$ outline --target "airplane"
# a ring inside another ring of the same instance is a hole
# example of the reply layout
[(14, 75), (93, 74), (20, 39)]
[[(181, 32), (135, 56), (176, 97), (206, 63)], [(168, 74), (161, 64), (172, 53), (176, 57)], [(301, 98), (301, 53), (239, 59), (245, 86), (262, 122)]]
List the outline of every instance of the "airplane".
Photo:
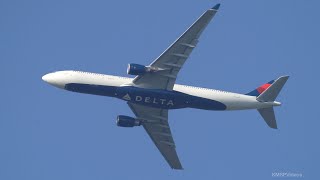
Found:
[(183, 169), (177, 154), (175, 143), (173, 139), (168, 120), (168, 111), (172, 109), (189, 108), (208, 110), (222, 111), (252, 109), (257, 109), (269, 127), (277, 129), (277, 125), (273, 107), (282, 105), (280, 102), (275, 101), (279, 93), (289, 77), (290, 76), (283, 76), (262, 85), (247, 94), (242, 94), (212, 89), (175, 84), (177, 76), (186, 61), (197, 44), (200, 36), (220, 7), (220, 3), (206, 11), (175, 41), (157, 58), (148, 66), (132, 63), (128, 65), (127, 74), (136, 76), (132, 78), (116, 76), (87, 72), (70, 70), (64, 71), (59, 71), (47, 74), (42, 77), (44, 81), (59, 88), (74, 92), (104, 96), (117, 98), (126, 101), (135, 116), (133, 117), (122, 115), (117, 116), (116, 122), (117, 126), (126, 127), (143, 126), (147, 133), (172, 169)]

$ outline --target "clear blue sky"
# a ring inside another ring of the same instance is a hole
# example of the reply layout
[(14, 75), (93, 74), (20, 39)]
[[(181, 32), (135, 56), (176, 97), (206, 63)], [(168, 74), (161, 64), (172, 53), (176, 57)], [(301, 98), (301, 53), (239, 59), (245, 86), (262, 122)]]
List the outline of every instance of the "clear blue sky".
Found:
[(278, 100), (284, 103), (282, 107), (276, 109), (279, 130), (269, 129), (255, 110), (227, 112), (204, 111), (191, 109), (170, 111), (170, 122), (179, 155), (185, 171), (172, 171), (141, 127), (129, 129), (116, 127), (115, 121), (116, 115), (133, 115), (125, 102), (110, 98), (67, 92), (50, 86), (41, 80), (42, 75), (57, 70), (79, 70), (126, 76), (127, 63), (149, 64), (207, 9), (219, 2), (212, 0), (163, 0), (159, 1), (141, 0), (130, 1), (76, 0), (36, 1), (0, 0), (0, 75), (1, 79), (0, 126), (0, 180), (36, 180), (139, 179), (280, 179), (272, 177), (273, 172), (301, 173), (305, 179), (319, 179), (320, 156), (319, 135), (319, 96), (320, 20), (320, 1), (284, 0), (263, 0), (221, 1), (220, 10), (201, 38), (200, 42), (181, 72), (177, 81), (179, 83), (246, 93), (263, 83), (282, 75), (291, 75)]

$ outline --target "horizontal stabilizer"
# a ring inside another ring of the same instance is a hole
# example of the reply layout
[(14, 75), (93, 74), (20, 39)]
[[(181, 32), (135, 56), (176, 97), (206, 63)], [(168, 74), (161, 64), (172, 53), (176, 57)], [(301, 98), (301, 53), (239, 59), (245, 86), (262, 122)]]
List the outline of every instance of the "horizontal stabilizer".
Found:
[(269, 107), (271, 108), (266, 108), (258, 109), (258, 111), (263, 118), (270, 128), (277, 129), (277, 125), (276, 121), (273, 107)]

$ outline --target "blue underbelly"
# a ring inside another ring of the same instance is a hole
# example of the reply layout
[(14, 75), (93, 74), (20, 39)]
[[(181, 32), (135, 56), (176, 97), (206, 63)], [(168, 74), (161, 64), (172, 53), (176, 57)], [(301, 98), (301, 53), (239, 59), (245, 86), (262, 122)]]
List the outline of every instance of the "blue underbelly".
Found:
[(92, 94), (97, 95), (114, 97), (116, 92), (117, 87), (111, 86), (96, 85), (88, 84), (70, 83), (68, 84), (66, 84), (65, 87), (66, 90), (76, 92), (88, 94)]
[(209, 110), (226, 110), (226, 105), (222, 103), (217, 101), (199, 97), (190, 95), (183, 93), (175, 91), (171, 91), (156, 89), (146, 89), (129, 86), (118, 87), (110, 86), (96, 85), (84, 84), (73, 83), (65, 85), (65, 89), (70, 91), (89, 94), (114, 97), (133, 103), (142, 105), (156, 108), (169, 109), (192, 108), (202, 109)]

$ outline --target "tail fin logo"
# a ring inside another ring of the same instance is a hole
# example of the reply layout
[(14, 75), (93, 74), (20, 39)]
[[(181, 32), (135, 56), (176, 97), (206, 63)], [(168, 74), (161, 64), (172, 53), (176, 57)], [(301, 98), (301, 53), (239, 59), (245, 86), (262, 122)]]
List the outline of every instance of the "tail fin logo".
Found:
[(249, 93), (245, 94), (247, 95), (254, 96), (259, 96), (261, 94), (272, 85), (275, 81), (273, 80), (269, 82), (260, 86), (254, 90)]
[(259, 93), (260, 94), (264, 92), (265, 90), (269, 88), (274, 81), (275, 80), (273, 80), (269, 82), (265, 84), (264, 84), (256, 89)]

